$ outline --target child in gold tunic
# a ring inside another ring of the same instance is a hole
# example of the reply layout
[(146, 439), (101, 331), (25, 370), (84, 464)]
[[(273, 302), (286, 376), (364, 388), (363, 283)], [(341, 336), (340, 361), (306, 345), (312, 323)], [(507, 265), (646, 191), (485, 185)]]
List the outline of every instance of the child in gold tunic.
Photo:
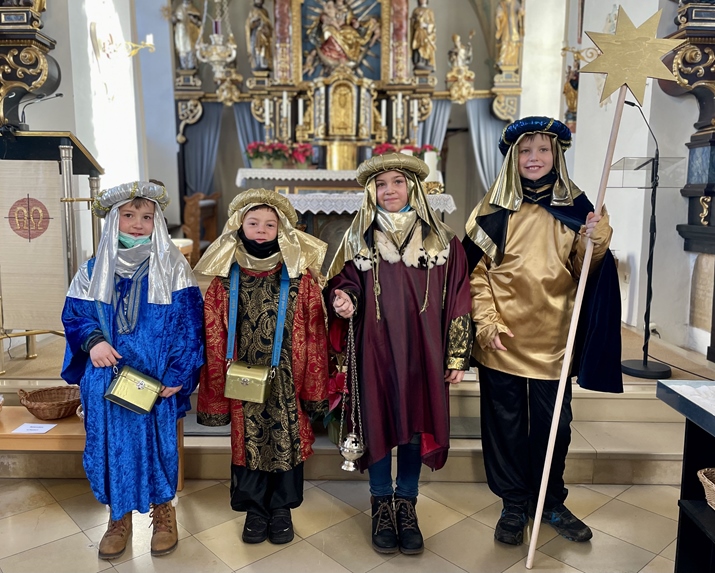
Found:
[[(472, 316), (477, 328), (473, 356), (478, 361), (481, 396), (482, 441), (489, 488), (503, 499), (504, 508), (495, 530), (495, 539), (508, 544), (519, 545), (538, 494), (570, 321), (588, 238), (594, 243), (593, 258), (577, 341), (573, 372), (579, 374), (579, 383), (587, 388), (615, 392), (623, 391), (620, 370), (620, 299), (614, 261), (608, 249), (612, 231), (606, 213), (596, 215), (586, 196), (568, 178), (563, 152), (571, 143), (571, 133), (563, 123), (546, 117), (527, 117), (506, 127), (499, 145), (506, 158), (498, 179), (469, 218), (464, 242), (471, 268)], [(571, 407), (571, 381), (565, 391), (542, 518), (568, 540), (585, 541), (592, 537), (591, 530), (563, 505), (567, 495), (563, 475), (570, 437)]]

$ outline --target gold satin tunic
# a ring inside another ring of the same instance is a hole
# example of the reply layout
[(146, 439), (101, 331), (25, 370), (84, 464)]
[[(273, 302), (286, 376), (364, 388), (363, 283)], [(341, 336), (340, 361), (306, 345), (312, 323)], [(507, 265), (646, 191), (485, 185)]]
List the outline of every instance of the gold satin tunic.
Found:
[[(477, 327), (477, 335), (472, 354), (479, 363), (492, 369), (523, 377), (548, 380), (559, 379), (577, 287), (587, 243), (586, 236), (573, 231), (557, 220), (546, 209), (525, 201), (519, 210), (510, 214), (504, 256), (500, 265), (494, 265), (485, 255), (474, 270), (470, 278), (472, 301), (472, 317)], [(605, 212), (592, 234), (594, 249), (591, 269), (595, 268), (607, 251), (612, 232)], [(513, 339), (504, 334), (499, 337), (508, 351), (493, 351), (487, 346), (497, 333), (505, 333), (508, 328), (514, 334)]]

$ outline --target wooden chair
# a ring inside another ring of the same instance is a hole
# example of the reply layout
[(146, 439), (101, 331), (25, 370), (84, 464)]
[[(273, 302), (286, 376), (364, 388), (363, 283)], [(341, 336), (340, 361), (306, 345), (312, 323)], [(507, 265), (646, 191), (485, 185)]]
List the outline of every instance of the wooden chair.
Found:
[(217, 192), (208, 196), (198, 193), (185, 197), (184, 216), (184, 223), (181, 228), (185, 236), (193, 241), (193, 248), (190, 259), (190, 265), (195, 265), (203, 252), (218, 236), (218, 207), (221, 193)]

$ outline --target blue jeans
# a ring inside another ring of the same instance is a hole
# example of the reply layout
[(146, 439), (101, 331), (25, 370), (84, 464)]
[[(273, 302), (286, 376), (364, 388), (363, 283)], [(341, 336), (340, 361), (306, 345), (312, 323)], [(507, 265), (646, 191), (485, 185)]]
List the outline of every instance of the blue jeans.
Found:
[[(422, 462), (421, 457), (421, 434), (416, 434), (410, 442), (406, 444), (399, 445), (397, 449), (397, 475), (395, 495), (404, 498), (415, 498), (418, 494), (418, 485)], [(391, 451), (382, 459), (368, 467), (370, 492), (375, 497), (393, 495), (393, 483), (391, 471), (391, 462), (392, 456)]]

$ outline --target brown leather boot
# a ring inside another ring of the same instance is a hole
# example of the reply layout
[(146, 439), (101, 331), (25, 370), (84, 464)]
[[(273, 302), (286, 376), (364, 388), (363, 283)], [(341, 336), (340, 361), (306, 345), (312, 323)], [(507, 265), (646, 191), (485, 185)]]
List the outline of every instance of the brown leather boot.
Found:
[(114, 521), (110, 517), (107, 530), (99, 544), (99, 558), (105, 560), (110, 560), (118, 558), (124, 553), (130, 536), (132, 532), (132, 513), (128, 512), (120, 520)]
[(153, 520), (153, 533), (151, 541), (151, 556), (160, 556), (168, 554), (176, 549), (178, 542), (178, 532), (176, 518), (176, 510), (170, 501), (159, 505), (152, 504), (152, 511), (150, 515)]

